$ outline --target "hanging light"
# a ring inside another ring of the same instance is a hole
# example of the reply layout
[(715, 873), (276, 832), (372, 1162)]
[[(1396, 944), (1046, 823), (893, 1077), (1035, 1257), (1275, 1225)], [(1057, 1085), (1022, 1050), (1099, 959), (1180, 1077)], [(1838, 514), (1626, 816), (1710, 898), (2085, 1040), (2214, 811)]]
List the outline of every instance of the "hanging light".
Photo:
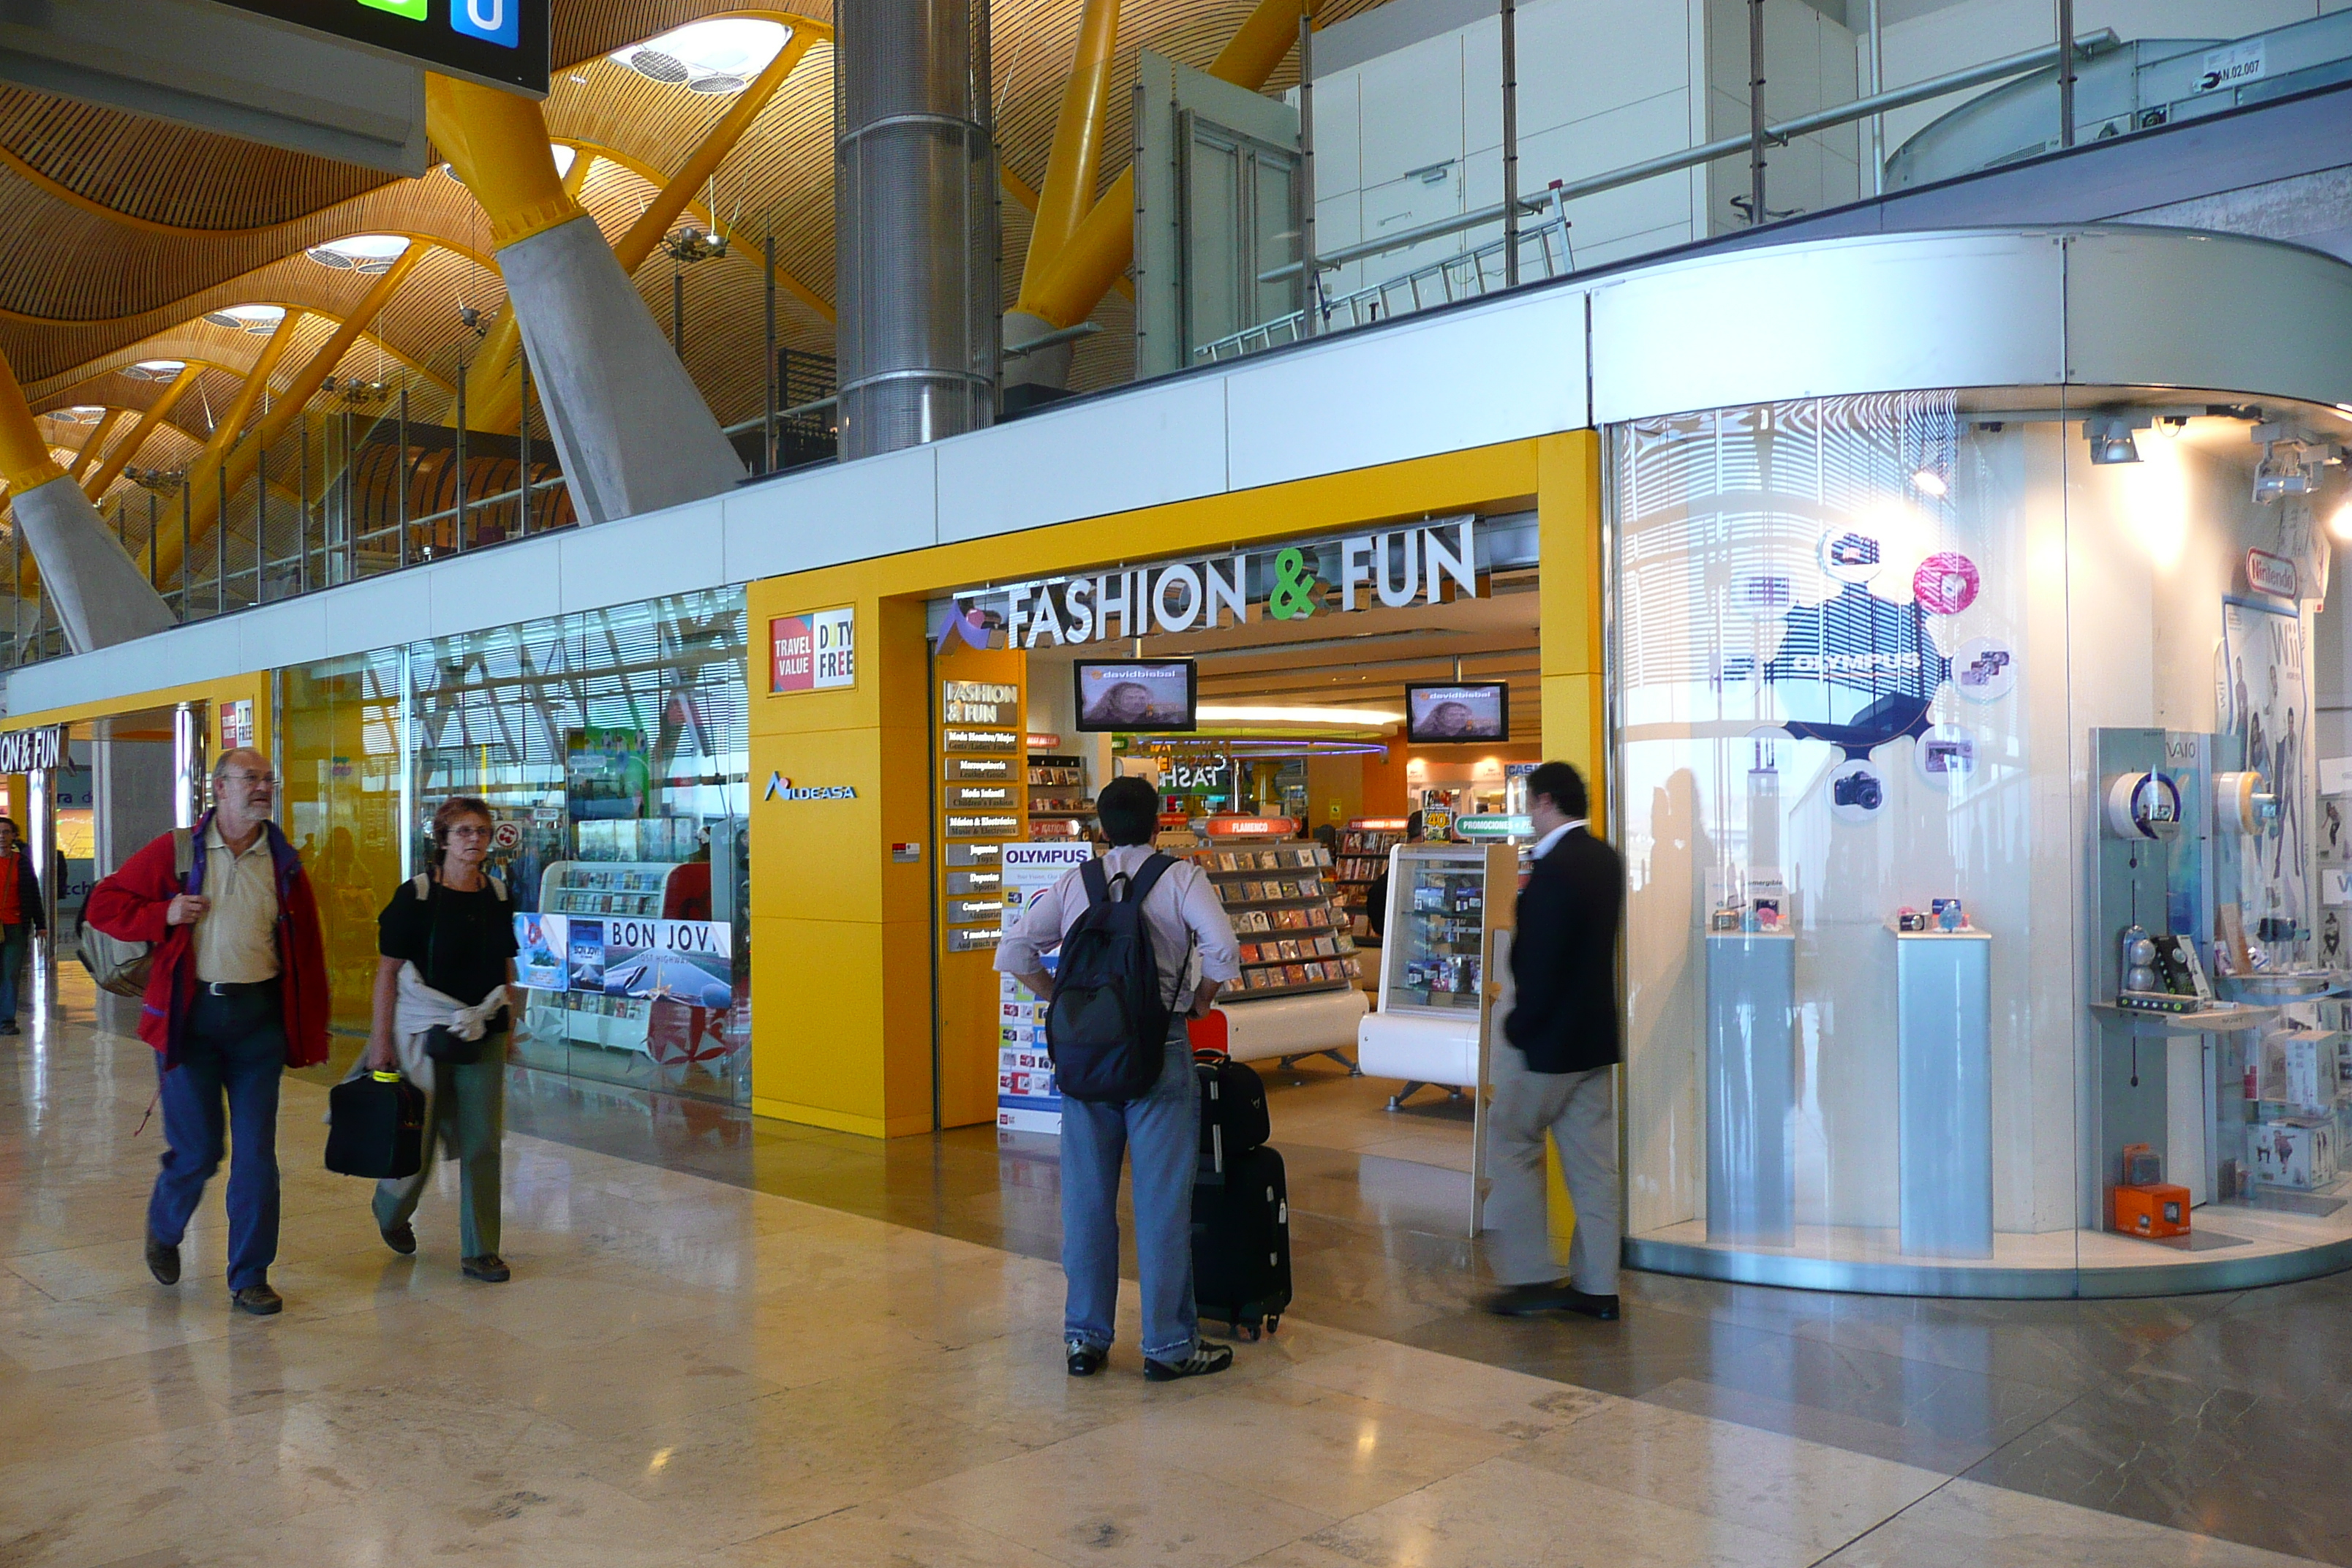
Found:
[(2132, 432), (2148, 426), (2152, 422), (2150, 416), (2116, 414), (2094, 416), (2084, 423), (2083, 433), (2090, 446), (2091, 462), (2096, 466), (2137, 463), (2141, 460)]
[(1948, 495), (1949, 487), (1943, 476), (1931, 468), (1923, 467), (1911, 477), (1911, 483), (1922, 493), (1933, 499), (1942, 499)]

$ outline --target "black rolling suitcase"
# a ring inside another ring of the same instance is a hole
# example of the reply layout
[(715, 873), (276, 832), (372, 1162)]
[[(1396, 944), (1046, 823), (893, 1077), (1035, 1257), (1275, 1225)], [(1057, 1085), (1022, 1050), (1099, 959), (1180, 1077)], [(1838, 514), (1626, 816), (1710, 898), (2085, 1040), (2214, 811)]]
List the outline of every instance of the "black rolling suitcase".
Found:
[(331, 1172), (362, 1177), (396, 1179), (415, 1174), (422, 1167), (425, 1093), (396, 1073), (372, 1072), (337, 1084), (330, 1092), (330, 1126), (324, 1163)]
[(1255, 1340), (1276, 1330), (1293, 1296), (1285, 1165), (1277, 1151), (1263, 1146), (1238, 1154), (1228, 1152), (1222, 1183), (1195, 1184), (1192, 1232), (1195, 1297), (1202, 1318), (1224, 1320), (1233, 1333)]
[(1263, 1081), (1252, 1068), (1214, 1051), (1195, 1051), (1194, 1068), (1199, 1084), (1200, 1145), (1196, 1184), (1222, 1184), (1229, 1159), (1265, 1145), (1271, 1133)]

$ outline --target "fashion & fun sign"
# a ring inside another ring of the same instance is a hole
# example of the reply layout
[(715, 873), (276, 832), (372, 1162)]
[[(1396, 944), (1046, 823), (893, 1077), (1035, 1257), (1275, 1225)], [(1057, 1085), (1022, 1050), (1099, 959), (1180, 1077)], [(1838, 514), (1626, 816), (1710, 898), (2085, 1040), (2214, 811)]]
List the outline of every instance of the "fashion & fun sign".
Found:
[(1073, 646), (1164, 633), (1202, 631), (1264, 619), (1296, 622), (1324, 614), (1444, 602), (1449, 595), (1478, 597), (1479, 520), (1462, 517), (1371, 531), (1306, 543), (1239, 550), (1098, 573), (1075, 574), (959, 595), (950, 609), (950, 626), (969, 619), (974, 607), (993, 611), (1013, 648)]

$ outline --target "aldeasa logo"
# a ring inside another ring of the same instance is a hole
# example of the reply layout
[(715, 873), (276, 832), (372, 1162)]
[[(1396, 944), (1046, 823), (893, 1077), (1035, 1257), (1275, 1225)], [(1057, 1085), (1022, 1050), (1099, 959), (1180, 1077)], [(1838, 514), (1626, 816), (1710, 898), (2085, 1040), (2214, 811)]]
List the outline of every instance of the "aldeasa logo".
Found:
[(795, 801), (857, 798), (854, 786), (834, 785), (798, 787), (778, 772), (772, 773), (761, 799)]

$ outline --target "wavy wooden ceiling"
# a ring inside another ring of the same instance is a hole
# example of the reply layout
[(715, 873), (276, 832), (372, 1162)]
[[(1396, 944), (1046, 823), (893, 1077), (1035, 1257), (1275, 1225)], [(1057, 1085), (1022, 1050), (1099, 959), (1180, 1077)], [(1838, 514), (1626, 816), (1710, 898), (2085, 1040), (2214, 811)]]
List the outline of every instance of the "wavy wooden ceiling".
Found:
[[(490, 313), (505, 297), (488, 252), (488, 225), (467, 190), (441, 171), (407, 180), (12, 88), (0, 88), (0, 343), (38, 408), (95, 403), (142, 410), (160, 388), (117, 374), (137, 359), (178, 358), (211, 366), (139, 460), (151, 467), (202, 442), (268, 340), (205, 324), (205, 311), (246, 302), (315, 310), (274, 379), (283, 384), (371, 280), (309, 260), (307, 247), (358, 233), (401, 232), (436, 245), (336, 374), (407, 382), (415, 417), (440, 420), (473, 335), (459, 322), (462, 306)], [(729, 255), (687, 268), (688, 367), (724, 424), (756, 414), (762, 384), (760, 239), (772, 231), (780, 270), (826, 300), (833, 297), (830, 45), (819, 44), (799, 66), (717, 172), (708, 204), (738, 237)], [(580, 198), (609, 237), (618, 237), (731, 100), (656, 84), (607, 59), (611, 50), (704, 16), (745, 12), (831, 21), (830, 0), (560, 0), (555, 10), (553, 84), (545, 110), (551, 138), (598, 153)], [(998, 136), (1005, 168), (1033, 189), (1041, 184), (1081, 11), (1078, 0), (998, 0), (993, 18)], [(1145, 48), (1203, 68), (1253, 9), (1253, 0), (1129, 0), (1123, 5), (1106, 147), (1126, 148), (1137, 54)], [(1072, 379), (1080, 387), (1112, 384), (1132, 374), (1131, 305), (1113, 292), (1095, 315), (1106, 331), (1080, 344)], [(833, 331), (822, 314), (779, 289), (779, 336), (786, 345), (829, 353)], [(1028, 214), (1009, 196), (1003, 204), (1003, 289), (1010, 303), (1028, 240)], [(656, 253), (636, 278), (655, 318), (667, 327), (674, 263)], [(1327, 0), (1318, 10), (1326, 25), (1381, 0)], [(1296, 79), (1286, 60), (1268, 89)], [(121, 419), (108, 442), (125, 438), (135, 421)], [(1124, 163), (1107, 159), (1105, 183)]]

